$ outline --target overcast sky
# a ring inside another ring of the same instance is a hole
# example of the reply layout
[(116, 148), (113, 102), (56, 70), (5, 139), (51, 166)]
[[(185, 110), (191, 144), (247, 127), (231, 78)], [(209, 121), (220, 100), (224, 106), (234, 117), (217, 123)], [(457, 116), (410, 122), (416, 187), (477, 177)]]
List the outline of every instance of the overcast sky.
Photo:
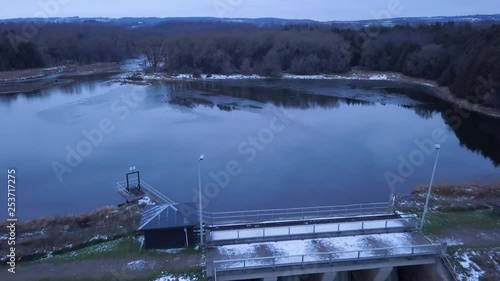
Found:
[(167, 17), (203, 16), (218, 17), (243, 17), (248, 18), (269, 17), (311, 19), (324, 21), (329, 20), (379, 19), (386, 17), (443, 16), (480, 14), (500, 14), (500, 6), (497, 0), (356, 0), (205, 0), (110, 0), (0, 0), (2, 7), (0, 11), (0, 18), (31, 17), (42, 17), (48, 15), (54, 17), (78, 16), (84, 17)]

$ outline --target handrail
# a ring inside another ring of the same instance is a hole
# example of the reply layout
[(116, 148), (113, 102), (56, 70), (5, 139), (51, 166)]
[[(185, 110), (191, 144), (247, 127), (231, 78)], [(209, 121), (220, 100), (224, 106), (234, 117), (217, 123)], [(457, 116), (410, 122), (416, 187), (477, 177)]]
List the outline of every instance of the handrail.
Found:
[[(358, 231), (383, 230), (394, 229), (405, 229), (416, 228), (418, 223), (416, 216), (409, 216), (405, 218), (391, 219), (368, 221), (344, 222), (325, 224), (318, 224), (287, 226), (279, 226), (230, 230), (218, 230), (210, 232), (207, 238), (209, 242), (230, 241), (239, 241), (251, 239), (261, 239), (271, 237), (275, 238), (282, 237), (288, 237), (291, 235), (302, 235), (336, 233)], [(218, 234), (220, 233), (225, 233), (222, 235)]]
[[(140, 184), (141, 188), (143, 188), (154, 196), (161, 200), (163, 204), (167, 204), (171, 205), (176, 204), (174, 201), (167, 197), (143, 180), (140, 180)], [(117, 190), (124, 192), (128, 192), (126, 189), (126, 181), (120, 181), (116, 183), (117, 185)], [(132, 179), (128, 181), (130, 182), (128, 183), (135, 184), (139, 183), (137, 179)]]
[(366, 203), (356, 204), (344, 205), (322, 206), (314, 207), (294, 208), (272, 209), (267, 209), (261, 210), (257, 209), (253, 210), (249, 210), (230, 212), (210, 212), (211, 214), (216, 215), (224, 214), (229, 213), (227, 214), (242, 213), (263, 212), (289, 211), (297, 211), (319, 209), (328, 209), (335, 208), (339, 209), (349, 207), (359, 207), (372, 205), (373, 206), (377, 206), (381, 208), (384, 207), (388, 207), (388, 203), (386, 202), (378, 202), (374, 203)]
[(457, 277), (457, 273), (456, 273), (454, 268), (450, 261), (445, 253), (442, 254), (441, 260), (445, 268), (445, 270), (447, 273), (448, 277), (452, 278), (453, 281), (458, 281)]
[(203, 212), (204, 219), (210, 224), (227, 223), (233, 220), (237, 222), (262, 222), (276, 220), (282, 220), (310, 218), (323, 218), (339, 216), (371, 214), (389, 214), (389, 206), (387, 202), (383, 203), (372, 203), (345, 205), (329, 206), (282, 209), (254, 210), (248, 211), (222, 212)]
[[(219, 272), (239, 270), (265, 268), (272, 266), (275, 268), (281, 266), (300, 265), (324, 263), (328, 263), (365, 260), (372, 259), (382, 258), (386, 259), (392, 257), (410, 257), (426, 255), (443, 255), (442, 249), (443, 245), (439, 244), (428, 244), (403, 247), (394, 247), (347, 251), (297, 255), (240, 259), (214, 261), (214, 271)], [(381, 254), (373, 254), (378, 252)]]

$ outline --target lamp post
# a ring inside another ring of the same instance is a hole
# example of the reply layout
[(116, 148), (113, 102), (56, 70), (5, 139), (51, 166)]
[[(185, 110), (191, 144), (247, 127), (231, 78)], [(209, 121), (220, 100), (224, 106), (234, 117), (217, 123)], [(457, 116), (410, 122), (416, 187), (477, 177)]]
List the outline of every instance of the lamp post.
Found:
[(200, 165), (201, 167), (201, 162), (204, 158), (204, 155), (201, 155), (199, 159), (198, 166), (198, 170), (199, 188), (199, 215), (200, 233), (200, 245), (203, 246), (203, 231), (202, 212), (202, 201), (201, 182), (201, 170)]
[(439, 144), (436, 144), (435, 147), (437, 151), (437, 153), (436, 157), (432, 174), (427, 195), (421, 222), (420, 227), (421, 232), (423, 229), (424, 224), (426, 215), (428, 211), (428, 206), (432, 188), (433, 183), (436, 169), (439, 156), (439, 151), (441, 147)]

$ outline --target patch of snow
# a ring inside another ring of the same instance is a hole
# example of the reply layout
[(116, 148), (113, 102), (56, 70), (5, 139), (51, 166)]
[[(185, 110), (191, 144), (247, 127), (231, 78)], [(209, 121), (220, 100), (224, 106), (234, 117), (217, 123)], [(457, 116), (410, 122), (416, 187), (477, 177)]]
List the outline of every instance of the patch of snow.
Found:
[(209, 77), (206, 75), (202, 75), (202, 79), (207, 80), (234, 80), (253, 79), (265, 79), (266, 77), (261, 76), (253, 74), (254, 75), (246, 75), (238, 74), (228, 75), (214, 74)]
[(144, 197), (138, 201), (138, 204), (143, 205), (157, 205), (147, 196)]
[(432, 87), (435, 87), (436, 85), (432, 83), (426, 82), (420, 82), (419, 84)]
[(29, 233), (24, 233), (20, 235), (20, 238), (28, 238), (34, 236), (42, 236), (46, 234), (45, 230), (40, 230), (42, 231), (38, 231)]
[(468, 253), (467, 252), (461, 253), (463, 254), (456, 253), (455, 255), (461, 266), (461, 267), (465, 269), (466, 273), (464, 273), (458, 274), (460, 279), (462, 280), (473, 281), (479, 281), (481, 276), (485, 273), (483, 270), (470, 259), (471, 256), (475, 256), (478, 254), (477, 253), (473, 251)]
[(140, 78), (147, 80), (162, 80), (166, 78), (164, 76), (160, 74), (155, 73), (153, 74), (143, 74), (138, 77), (142, 77)]
[(138, 261), (133, 261), (128, 263), (126, 266), (126, 268), (133, 271), (137, 271), (145, 269), (149, 269), (154, 268), (156, 262), (152, 261), (136, 260)]
[(178, 248), (176, 249), (160, 249), (154, 250), (159, 253), (173, 254), (177, 254), (185, 250), (184, 248)]
[(177, 74), (179, 75), (175, 76), (175, 78), (184, 79), (189, 79), (193, 78), (192, 74)]
[(107, 240), (108, 238), (108, 236), (104, 235), (98, 235), (96, 236), (95, 236), (89, 240), (90, 242), (98, 240)]
[(174, 275), (167, 274), (162, 276), (157, 279), (153, 280), (156, 281), (192, 281), (197, 280), (188, 276), (184, 276)]
[(453, 238), (445, 238), (447, 239), (440, 240), (440, 242), (445, 243), (449, 246), (460, 246), (464, 244), (464, 243), (457, 240)]
[(388, 76), (384, 74), (374, 74), (376, 75), (371, 75), (369, 78), (369, 80), (388, 80)]
[(4, 236), (0, 236), (0, 240), (8, 240), (9, 236), (7, 235), (2, 235)]
[(64, 66), (57, 66), (53, 67), (43, 68), (43, 70), (48, 71), (56, 70), (60, 70), (64, 68)]
[(37, 74), (39, 75), (28, 76), (22, 77), (15, 79), (18, 81), (22, 81), (32, 79), (40, 78), (45, 76), (45, 74)]
[(329, 79), (329, 77), (325, 75), (321, 74), (317, 75), (298, 75), (285, 73), (285, 74), (282, 75), (282, 78), (287, 79)]
[[(427, 245), (413, 248), (413, 235), (406, 233), (393, 233), (389, 234), (363, 235), (318, 239), (296, 240), (262, 243), (231, 245), (216, 247), (222, 260), (233, 260), (219, 263), (215, 266), (222, 269), (248, 267), (271, 264), (285, 264), (307, 262), (314, 262), (322, 260), (328, 260), (333, 257), (335, 259), (346, 259), (371, 258), (379, 256), (394, 255), (410, 255), (413, 253), (436, 253), (436, 247)], [(265, 253), (266, 257), (257, 258)]]

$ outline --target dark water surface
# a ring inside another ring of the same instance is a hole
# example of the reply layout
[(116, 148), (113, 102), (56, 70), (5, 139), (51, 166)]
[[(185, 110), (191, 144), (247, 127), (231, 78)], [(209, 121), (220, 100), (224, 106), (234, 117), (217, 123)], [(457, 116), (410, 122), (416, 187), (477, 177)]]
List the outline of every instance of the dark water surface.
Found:
[[(442, 145), (436, 180), (443, 183), (460, 182), (490, 182), (499, 178), (500, 148), (500, 128), (498, 121), (474, 115), (463, 117), (455, 113), (446, 113), (450, 107), (427, 97), (418, 89), (405, 89), (394, 85), (368, 82), (354, 84), (348, 81), (253, 81), (173, 82), (147, 86), (124, 85), (104, 79), (92, 79), (70, 86), (47, 90), (37, 94), (0, 97), (1, 171), (6, 174), (9, 167), (17, 168), (17, 213), (19, 218), (27, 219), (45, 215), (65, 215), (89, 211), (103, 206), (122, 202), (115, 192), (115, 182), (123, 180), (129, 166), (136, 165), (145, 180), (177, 202), (194, 200), (198, 183), (197, 168), (199, 154), (206, 154), (202, 166), (202, 180), (208, 200), (208, 209), (215, 211), (312, 206), (387, 201), (392, 190), (385, 177), (390, 174), (396, 193), (408, 193), (415, 185), (428, 183), (435, 157), (433, 150), (426, 155), (425, 147), (437, 136)], [(400, 162), (413, 161), (410, 167), (398, 172)], [(212, 179), (211, 172), (220, 178), (219, 182)]]

